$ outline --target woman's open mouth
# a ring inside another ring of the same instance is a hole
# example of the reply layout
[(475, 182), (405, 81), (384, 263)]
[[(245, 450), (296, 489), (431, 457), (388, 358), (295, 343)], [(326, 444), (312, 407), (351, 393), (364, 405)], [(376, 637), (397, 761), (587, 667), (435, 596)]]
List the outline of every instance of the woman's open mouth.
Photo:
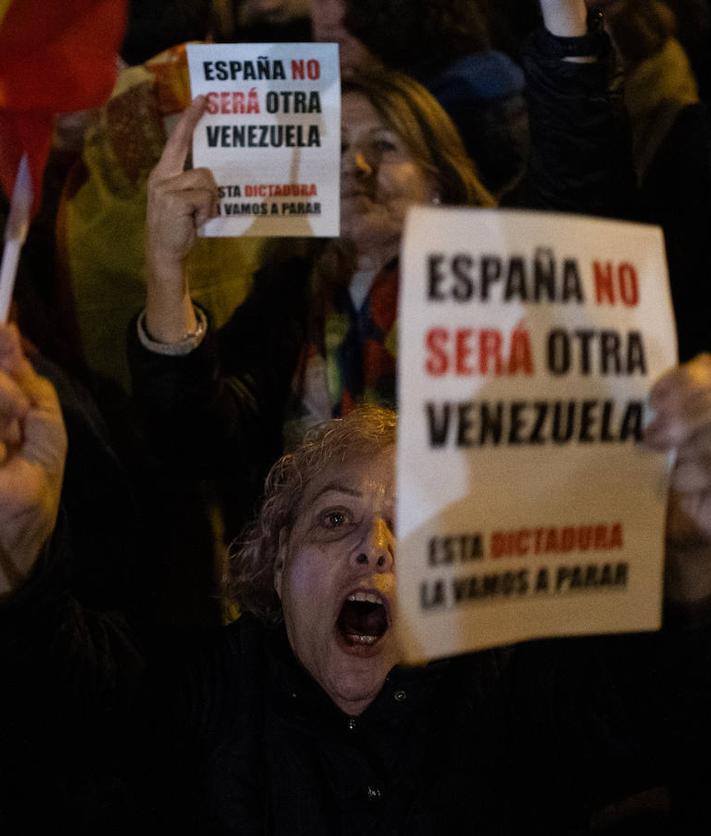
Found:
[(349, 594), (343, 602), (336, 624), (337, 632), (346, 648), (351, 650), (371, 648), (382, 638), (389, 628), (389, 619), (386, 601), (381, 594), (375, 591), (358, 590)]

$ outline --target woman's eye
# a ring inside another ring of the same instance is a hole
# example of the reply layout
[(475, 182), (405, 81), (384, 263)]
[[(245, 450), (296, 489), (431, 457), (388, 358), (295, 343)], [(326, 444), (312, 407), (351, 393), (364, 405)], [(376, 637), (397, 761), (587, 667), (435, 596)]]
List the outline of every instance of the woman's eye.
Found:
[(386, 152), (397, 151), (397, 146), (395, 142), (385, 137), (381, 137), (374, 141), (374, 147), (381, 153)]
[(350, 518), (347, 512), (343, 510), (331, 510), (324, 512), (321, 516), (321, 523), (324, 528), (331, 530), (339, 529), (347, 524)]

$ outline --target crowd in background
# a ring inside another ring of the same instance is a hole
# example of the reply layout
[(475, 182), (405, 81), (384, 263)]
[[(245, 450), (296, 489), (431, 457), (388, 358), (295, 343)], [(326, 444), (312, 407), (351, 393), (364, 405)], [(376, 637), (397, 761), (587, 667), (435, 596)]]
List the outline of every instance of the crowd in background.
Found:
[[(223, 596), (224, 551), (255, 513), (269, 467), (314, 425), (365, 404), (396, 408), (398, 249), (405, 213), (411, 204), (504, 206), (565, 211), (659, 224), (664, 229), (681, 362), (711, 349), (711, 7), (709, 0), (613, 0), (589, 4), (588, 31), (565, 44), (541, 26), (537, 0), (132, 0), (114, 93), (101, 109), (59, 117), (43, 188), (43, 201), (22, 257), (12, 312), (34, 367), (58, 390), (69, 441), (59, 524), (67, 560), (34, 570), (51, 578), (0, 604), (0, 647), (37, 686), (36, 702), (22, 710), (44, 718), (26, 741), (23, 728), (0, 732), (9, 752), (22, 751), (17, 774), (8, 778), (8, 823), (46, 781), (56, 787), (66, 750), (36, 754), (62, 721), (42, 703), (52, 675), (12, 656), (27, 622), (76, 631), (99, 658), (109, 648), (117, 649), (109, 667), (76, 671), (78, 693), (88, 686), (125, 697), (146, 657), (170, 640), (235, 619), (240, 601)], [(194, 218), (213, 214), (217, 188), (207, 172), (182, 171), (190, 135), (203, 110), (191, 104), (184, 45), (187, 41), (284, 42), (313, 40), (339, 43), (343, 84), (342, 234), (335, 240), (196, 239)], [(112, 831), (104, 811), (138, 804), (106, 776), (102, 788), (62, 785), (56, 797), (71, 798), (77, 822)], [(72, 628), (65, 623), (67, 597), (51, 599), (59, 588), (72, 591)], [(28, 788), (26, 765), (35, 758), (45, 772)], [(11, 687), (0, 700), (5, 714), (17, 709)]]
[[(242, 41), (337, 40), (345, 74), (378, 68), (400, 71), (426, 86), (454, 121), (481, 183), (500, 204), (582, 211), (661, 224), (665, 232), (682, 361), (707, 348), (711, 291), (701, 277), (708, 274), (711, 256), (707, 243), (710, 219), (709, 129), (704, 96), (708, 95), (710, 12), (704, 1), (603, 3), (607, 28), (615, 39), (617, 72), (624, 70), (624, 106), (616, 116), (627, 136), (613, 140), (600, 129), (576, 149), (573, 160), (558, 159), (548, 175), (541, 165), (531, 193), (524, 175), (542, 154), (568, 156), (574, 146), (546, 148), (547, 117), (572, 120), (578, 116), (548, 111), (541, 134), (531, 147), (528, 120), (532, 81), (525, 88), (523, 43), (540, 18), (537, 3), (427, 2), (352, 3), (315, 0), (312, 11), (306, 2), (263, 3), (187, 2), (131, 4), (120, 61), (123, 68), (112, 98), (98, 111), (62, 116), (58, 121), (54, 148), (45, 179), (43, 204), (24, 252), (16, 294), (16, 317), (25, 337), (91, 392), (109, 426), (113, 447), (129, 466), (143, 472), (149, 457), (143, 429), (134, 419), (124, 339), (131, 319), (144, 303), (147, 276), (144, 234), (146, 187), (149, 172), (158, 161), (167, 133), (190, 99), (183, 43), (192, 40)], [(221, 327), (246, 298), (259, 267), (276, 263), (286, 254), (311, 257), (302, 241), (285, 245), (249, 238), (199, 241), (184, 262), (194, 300), (206, 308), (214, 326)], [(175, 524), (191, 519), (175, 542), (209, 549), (215, 525), (200, 508), (219, 505), (214, 486), (186, 479), (178, 490), (175, 472), (165, 481), (165, 463), (150, 468), (172, 508), (184, 506)], [(212, 578), (191, 576), (189, 586), (199, 591), (194, 603), (183, 599), (186, 578), (179, 578), (172, 594), (176, 613), (194, 612), (202, 620)], [(239, 486), (222, 485), (229, 508), (242, 507), (241, 520), (253, 511), (249, 500), (232, 494)], [(598, 176), (598, 195), (575, 193), (575, 184)], [(228, 524), (228, 536), (239, 528), (240, 519)], [(391, 371), (370, 369), (370, 374), (388, 375)], [(392, 404), (392, 393), (379, 401)]]

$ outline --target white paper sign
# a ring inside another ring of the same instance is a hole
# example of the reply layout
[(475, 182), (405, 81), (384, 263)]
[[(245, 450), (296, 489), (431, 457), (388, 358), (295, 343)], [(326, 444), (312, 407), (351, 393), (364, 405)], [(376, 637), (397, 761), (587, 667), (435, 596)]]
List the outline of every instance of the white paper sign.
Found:
[(668, 468), (667, 457), (644, 450), (637, 443), (648, 420), (646, 398), (655, 379), (676, 362), (676, 344), (661, 230), (655, 227), (562, 215), (492, 210), (426, 208), (412, 211), (406, 224), (399, 319), (398, 568), (398, 622), (407, 659), (415, 661), (540, 637), (657, 629), (661, 616), (663, 547)]
[(208, 110), (194, 132), (193, 144), (193, 166), (211, 168), (220, 190), (220, 216), (205, 224), (201, 233), (207, 236), (253, 236), (326, 237), (339, 235), (340, 205), (340, 83), (337, 45), (333, 44), (190, 44), (187, 48), (192, 94), (208, 97)]

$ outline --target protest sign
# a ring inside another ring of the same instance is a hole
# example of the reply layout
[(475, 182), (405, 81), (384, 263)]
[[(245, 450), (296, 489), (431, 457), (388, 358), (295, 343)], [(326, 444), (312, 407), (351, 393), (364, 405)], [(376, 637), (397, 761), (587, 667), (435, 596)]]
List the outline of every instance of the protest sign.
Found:
[(417, 208), (409, 214), (404, 241), (399, 323), (398, 560), (398, 618), (406, 658), (415, 661), (540, 637), (648, 630), (660, 626), (668, 459), (639, 446), (648, 413), (647, 397), (654, 380), (676, 363), (676, 344), (661, 231), (654, 227), (561, 215), (490, 210)]
[(207, 96), (207, 111), (195, 131), (193, 142), (193, 166), (211, 168), (219, 189), (219, 216), (203, 226), (200, 234), (208, 236), (335, 236), (339, 235), (340, 183), (340, 84), (337, 45), (333, 44), (192, 44), (187, 47), (192, 94)]

